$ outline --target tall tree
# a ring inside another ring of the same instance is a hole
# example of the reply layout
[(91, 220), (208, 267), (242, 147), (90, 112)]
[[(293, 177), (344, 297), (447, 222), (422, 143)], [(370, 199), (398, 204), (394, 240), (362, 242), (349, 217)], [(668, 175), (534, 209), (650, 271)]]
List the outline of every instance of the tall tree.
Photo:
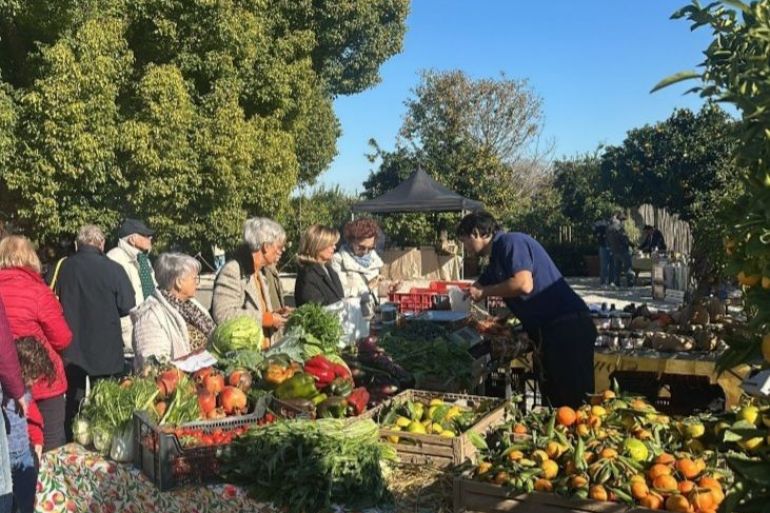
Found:
[[(542, 182), (549, 176), (550, 168), (542, 163), (543, 149), (539, 146), (543, 125), (541, 100), (525, 81), (506, 78), (474, 80), (461, 71), (437, 72), (428, 70), (405, 104), (407, 109), (395, 151), (384, 152), (375, 145), (374, 157), (381, 160), (379, 169), (372, 173), (364, 184), (367, 196), (372, 197), (392, 187), (419, 166), (445, 185), (463, 195), (484, 201), (487, 208), (502, 218), (509, 219), (524, 211)], [(417, 220), (416, 216), (408, 222), (413, 225)]]
[(279, 216), (289, 209), (289, 194), (300, 183), (312, 183), (333, 159), (340, 130), (332, 105), (335, 95), (356, 93), (378, 82), (380, 64), (401, 49), (409, 0), (279, 0), (274, 2), (189, 0), (0, 0), (0, 211), (6, 217), (38, 239), (55, 238), (89, 221), (111, 228), (127, 213), (147, 218), (159, 228), (159, 242), (196, 246), (207, 240), (229, 247), (236, 242), (243, 218), (255, 214)]

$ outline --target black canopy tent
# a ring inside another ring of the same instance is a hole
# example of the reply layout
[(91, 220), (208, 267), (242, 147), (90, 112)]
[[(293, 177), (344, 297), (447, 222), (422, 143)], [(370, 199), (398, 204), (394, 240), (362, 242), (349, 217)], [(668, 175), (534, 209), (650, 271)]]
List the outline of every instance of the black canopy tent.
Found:
[(408, 178), (393, 189), (376, 198), (358, 203), (352, 206), (352, 212), (384, 213), (477, 211), (483, 208), (484, 203), (464, 197), (440, 184), (422, 169), (417, 169)]
[[(352, 206), (353, 215), (360, 212), (373, 213), (443, 212), (463, 212), (482, 210), (484, 203), (464, 197), (442, 185), (435, 180), (422, 169), (418, 168), (408, 178), (393, 189), (376, 198), (358, 203)], [(461, 245), (461, 259), (464, 259), (464, 249)], [(460, 268), (461, 278), (463, 275), (463, 266), (461, 262)]]

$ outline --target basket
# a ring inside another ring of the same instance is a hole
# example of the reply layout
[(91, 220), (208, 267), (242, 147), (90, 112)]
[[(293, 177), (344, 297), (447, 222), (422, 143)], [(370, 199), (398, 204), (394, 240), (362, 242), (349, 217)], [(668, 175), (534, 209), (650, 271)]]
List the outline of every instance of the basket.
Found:
[(500, 485), (473, 480), (468, 470), (462, 475), (454, 478), (453, 487), (453, 509), (455, 513), (471, 512), (488, 513), (502, 513), (506, 512), (525, 513), (652, 513), (649, 509), (629, 506), (623, 503), (567, 498), (553, 493), (535, 492), (528, 494), (515, 491)]
[[(490, 428), (503, 422), (505, 417), (505, 402), (498, 399), (481, 396), (424, 391), (410, 389), (399, 394), (357, 418), (364, 419), (370, 418), (378, 422), (383, 411), (392, 404), (417, 399), (428, 401), (435, 398), (455, 402), (461, 399), (471, 405), (492, 401), (495, 406), (465, 432), (451, 438), (433, 434), (419, 434), (392, 430), (385, 427), (380, 427), (380, 437), (397, 451), (401, 464), (431, 465), (441, 468), (457, 465), (468, 459), (475, 460), (476, 450), (467, 434), (471, 431), (481, 434)], [(400, 443), (393, 443), (389, 437), (398, 437)]]
[[(209, 483), (217, 480), (220, 472), (220, 456), (228, 449), (228, 445), (220, 445), (189, 447), (183, 447), (176, 435), (165, 431), (149, 419), (145, 411), (136, 411), (133, 416), (135, 441), (134, 464), (160, 491), (166, 491), (182, 485)], [(254, 424), (261, 419), (262, 415), (253, 414), (217, 420), (202, 421), (185, 424), (179, 428), (201, 429), (206, 434), (214, 433), (218, 429), (229, 430)]]

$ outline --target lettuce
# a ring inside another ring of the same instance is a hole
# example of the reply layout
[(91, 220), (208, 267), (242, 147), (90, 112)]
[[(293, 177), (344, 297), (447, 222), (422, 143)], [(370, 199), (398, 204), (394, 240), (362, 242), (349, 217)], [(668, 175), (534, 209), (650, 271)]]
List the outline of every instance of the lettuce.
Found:
[(230, 352), (242, 350), (261, 350), (261, 345), (264, 337), (263, 330), (259, 323), (249, 316), (239, 316), (222, 323), (217, 327), (212, 335), (210, 345), (213, 353), (219, 356), (223, 356)]

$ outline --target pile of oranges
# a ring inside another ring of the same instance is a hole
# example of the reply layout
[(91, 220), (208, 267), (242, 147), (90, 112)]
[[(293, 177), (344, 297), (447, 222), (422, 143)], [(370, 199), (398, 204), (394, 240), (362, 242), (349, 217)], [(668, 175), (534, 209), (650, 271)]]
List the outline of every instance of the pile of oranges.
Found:
[(486, 436), (487, 449), (480, 452), (473, 478), (525, 492), (551, 492), (582, 499), (625, 502), (654, 510), (694, 513), (715, 513), (724, 499), (725, 480), (729, 475), (720, 459), (712, 452), (692, 452), (692, 431), (677, 429), (674, 423), (641, 398), (623, 398), (610, 391), (606, 391), (576, 410), (569, 407), (542, 410), (519, 416)]

